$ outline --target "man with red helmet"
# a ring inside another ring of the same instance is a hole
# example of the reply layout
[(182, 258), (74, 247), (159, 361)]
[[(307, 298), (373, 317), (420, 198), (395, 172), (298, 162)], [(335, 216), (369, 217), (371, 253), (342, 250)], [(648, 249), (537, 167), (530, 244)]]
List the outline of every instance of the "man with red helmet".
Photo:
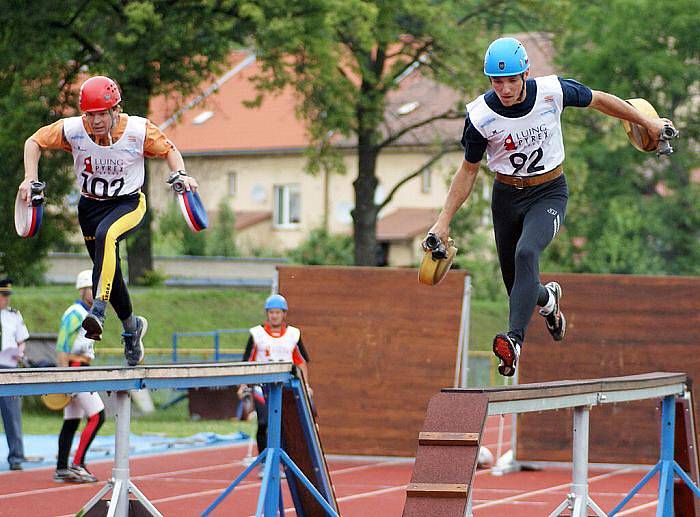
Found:
[(157, 157), (165, 159), (171, 171), (179, 173), (186, 189), (196, 191), (198, 182), (186, 175), (183, 158), (175, 146), (155, 125), (144, 118), (121, 113), (121, 93), (116, 83), (108, 77), (96, 76), (85, 81), (81, 87), (79, 105), (83, 115), (63, 119), (41, 128), (26, 141), (24, 151), (25, 178), (19, 189), (25, 201), (30, 203), (32, 182), (38, 181), (38, 166), (42, 149), (62, 149), (73, 154), (75, 171), (81, 195), (78, 207), (78, 216), (85, 243), (93, 263), (93, 284), (94, 304), (82, 324), (88, 339), (101, 340), (104, 322), (106, 305), (109, 301), (122, 322), (124, 331), (122, 335), (128, 364), (134, 366), (142, 360), (144, 353), (142, 340), (147, 330), (146, 318), (134, 315), (130, 298), (120, 267), (118, 243), (139, 225), (146, 211), (146, 201), (141, 189), (145, 177), (144, 157)]

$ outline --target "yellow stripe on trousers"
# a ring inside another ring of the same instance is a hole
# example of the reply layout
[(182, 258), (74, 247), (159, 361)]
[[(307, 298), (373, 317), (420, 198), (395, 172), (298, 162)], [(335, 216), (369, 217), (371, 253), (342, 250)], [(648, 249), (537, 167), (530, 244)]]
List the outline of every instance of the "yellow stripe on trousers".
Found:
[(140, 193), (138, 206), (132, 211), (124, 215), (115, 221), (108, 229), (105, 240), (100, 280), (98, 286), (98, 299), (108, 301), (111, 293), (116, 267), (116, 253), (117, 239), (125, 233), (137, 226), (145, 215), (146, 209), (146, 201), (144, 193)]

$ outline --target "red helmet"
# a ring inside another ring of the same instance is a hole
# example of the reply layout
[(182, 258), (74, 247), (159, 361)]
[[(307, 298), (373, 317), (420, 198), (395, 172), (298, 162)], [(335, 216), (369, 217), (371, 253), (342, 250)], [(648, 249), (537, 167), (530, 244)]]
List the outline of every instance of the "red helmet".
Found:
[(121, 95), (117, 84), (109, 78), (104, 76), (96, 76), (88, 79), (82, 85), (80, 91), (79, 107), (82, 112), (96, 112), (110, 109), (117, 105), (121, 100)]

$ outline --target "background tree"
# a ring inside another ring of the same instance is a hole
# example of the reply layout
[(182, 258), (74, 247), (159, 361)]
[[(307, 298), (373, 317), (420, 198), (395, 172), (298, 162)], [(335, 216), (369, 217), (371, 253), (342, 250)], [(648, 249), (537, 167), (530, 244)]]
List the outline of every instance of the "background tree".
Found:
[[(38, 82), (50, 93), (43, 100), (45, 110), (53, 109), (53, 119), (66, 114), (66, 106), (75, 106), (74, 85), (85, 75), (104, 74), (113, 77), (123, 90), (125, 112), (147, 117), (150, 98), (158, 94), (178, 92), (184, 94), (193, 90), (207, 77), (218, 70), (228, 55), (232, 41), (243, 31), (236, 9), (238, 2), (189, 1), (183, 2), (115, 0), (104, 2), (70, 0), (58, 3), (48, 0), (15, 3), (3, 0), (0, 5), (3, 17), (4, 44), (2, 78), (28, 95)], [(128, 241), (130, 281), (137, 283), (152, 267), (151, 216), (148, 211), (140, 230)], [(14, 138), (22, 140), (31, 134), (38, 124), (14, 134)], [(31, 76), (24, 70), (18, 78), (11, 75), (31, 63)], [(57, 193), (66, 188), (52, 181), (51, 190)], [(45, 174), (46, 165), (42, 164), (42, 177), (54, 178)], [(147, 180), (143, 191), (148, 192), (149, 185)]]
[[(650, 101), (661, 115), (672, 119), (681, 132), (681, 139), (672, 142), (677, 152), (669, 158), (657, 158), (652, 154), (641, 154), (630, 146), (619, 123), (591, 110), (567, 110), (567, 116), (577, 127), (567, 124), (567, 168), (570, 184), (576, 190), (572, 195), (566, 222), (568, 242), (552, 249), (555, 255), (554, 267), (578, 271), (632, 273), (698, 274), (700, 270), (700, 207), (697, 202), (700, 189), (691, 174), (700, 168), (698, 115), (700, 88), (700, 43), (696, 35), (700, 15), (694, 0), (681, 0), (657, 10), (650, 0), (613, 0), (604, 5), (596, 2), (574, 3), (564, 24), (565, 30), (557, 45), (560, 68), (593, 88), (612, 92), (623, 98), (642, 97)], [(636, 16), (631, 24), (629, 15), (654, 12), (654, 16)], [(567, 246), (574, 253), (557, 253)]]
[[(355, 207), (352, 212), (354, 232), (354, 262), (359, 265), (374, 265), (376, 261), (376, 232), (377, 216), (382, 204), (374, 202), (378, 184), (377, 161), (381, 152), (411, 131), (445, 118), (464, 118), (463, 105), (450, 107), (441, 113), (432, 113), (421, 120), (398, 128), (387, 127), (385, 120), (388, 96), (406, 75), (417, 68), (427, 78), (470, 94), (487, 86), (482, 73), (483, 53), (490, 39), (507, 25), (510, 30), (539, 26), (533, 23), (550, 16), (560, 8), (560, 2), (527, 1), (515, 2), (480, 0), (394, 0), (390, 1), (346, 0), (313, 0), (301, 2), (284, 2), (269, 0), (247, 5), (239, 11), (255, 25), (254, 43), (265, 72), (257, 82), (263, 90), (274, 91), (291, 84), (301, 96), (300, 112), (310, 123), (310, 134), (316, 155), (310, 166), (313, 171), (320, 161), (339, 163), (338, 150), (329, 144), (329, 135), (351, 137), (356, 141), (358, 174), (354, 182)], [(415, 171), (408, 171), (406, 180), (388, 188), (390, 200), (396, 188), (417, 175), (440, 155), (455, 147), (460, 135), (456, 134), (452, 140), (439, 143), (429, 161)]]
[(235, 231), (235, 213), (230, 207), (226, 199), (224, 197), (219, 204), (218, 209), (218, 216), (216, 222), (208, 232), (207, 236), (208, 240), (207, 251), (208, 255), (229, 257), (236, 256)]
[(159, 254), (173, 256), (177, 255), (198, 256), (202, 256), (207, 254), (207, 238), (210, 231), (197, 232), (193, 232), (184, 222), (182, 217), (181, 210), (177, 202), (173, 199), (168, 204), (166, 209), (160, 214), (157, 222), (158, 232), (154, 240), (155, 248)]

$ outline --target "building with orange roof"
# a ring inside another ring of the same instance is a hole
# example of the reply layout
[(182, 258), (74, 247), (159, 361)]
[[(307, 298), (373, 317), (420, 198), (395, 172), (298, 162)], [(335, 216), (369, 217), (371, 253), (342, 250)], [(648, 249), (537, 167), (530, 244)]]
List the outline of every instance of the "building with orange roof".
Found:
[[(247, 107), (246, 102), (254, 100), (258, 94), (251, 79), (262, 70), (253, 53), (237, 52), (231, 55), (228, 72), (200, 87), (201, 94), (185, 99), (159, 97), (152, 101), (149, 118), (162, 127), (184, 155), (188, 171), (198, 179), (202, 198), (215, 225), (219, 203), (226, 203), (236, 213), (236, 245), (242, 253), (279, 252), (298, 246), (312, 229), (325, 225), (331, 233), (352, 233), (351, 211), (354, 205), (353, 181), (357, 176), (357, 156), (353, 139), (338, 138), (334, 142), (343, 152), (347, 173), (310, 175), (305, 170), (307, 159), (304, 153), (310, 143), (306, 123), (297, 116), (298, 99), (290, 88), (277, 95), (266, 94), (259, 107)], [(455, 151), (447, 154), (432, 167), (404, 185), (380, 214), (378, 237), (388, 264), (401, 266), (417, 264), (420, 252), (418, 244), (431, 224), (447, 193), (449, 177), (464, 157), (458, 145), (463, 126), (461, 118), (439, 121), (407, 133), (383, 151), (378, 160), (377, 174), (380, 181), (376, 196), (378, 203), (403, 178), (423, 165), (432, 155), (436, 140), (454, 144)], [(458, 92), (424, 77), (418, 69), (403, 79), (398, 88), (389, 95), (385, 123), (393, 131), (453, 107), (463, 113), (465, 101)], [(173, 197), (165, 182), (168, 172), (165, 163), (151, 163), (150, 207), (162, 212)], [(531, 56), (534, 75), (550, 74), (551, 52), (546, 36), (535, 34), (522, 36)], [(489, 84), (485, 81), (474, 89), (486, 89)]]

